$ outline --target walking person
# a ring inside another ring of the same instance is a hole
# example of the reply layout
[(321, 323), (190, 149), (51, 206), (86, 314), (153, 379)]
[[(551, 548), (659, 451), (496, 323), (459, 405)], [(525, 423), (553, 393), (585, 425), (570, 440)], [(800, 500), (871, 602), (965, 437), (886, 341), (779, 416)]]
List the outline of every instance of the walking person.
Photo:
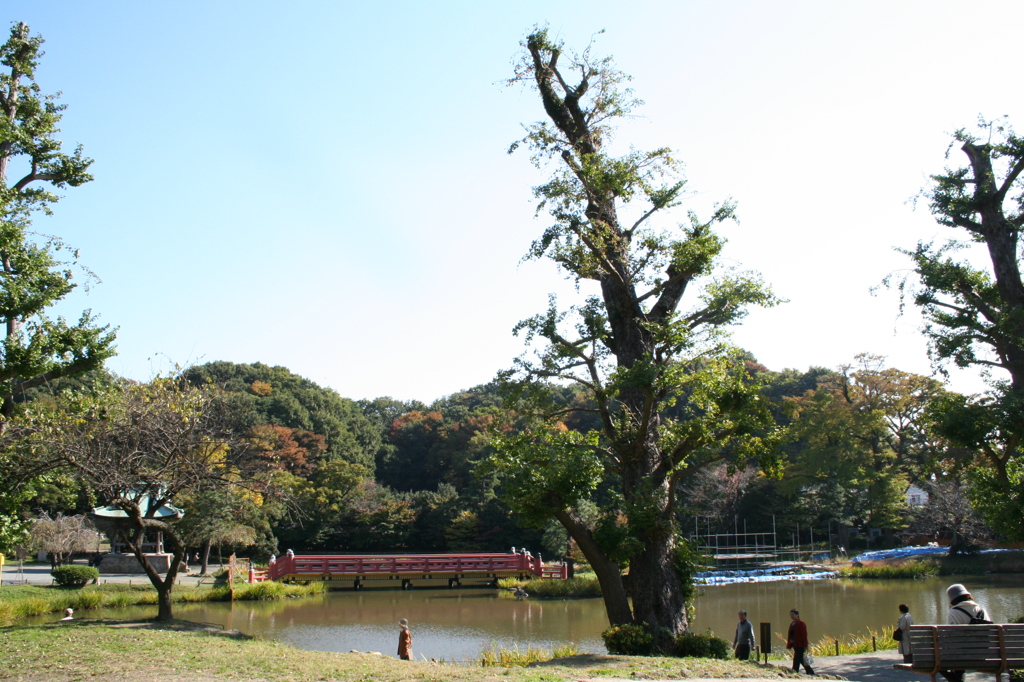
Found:
[(408, 628), (408, 620), (404, 618), (399, 620), (400, 632), (398, 650), (398, 655), (401, 660), (412, 660), (413, 655), (412, 648), (412, 638), (411, 633)]
[(738, 613), (739, 620), (734, 639), (734, 653), (736, 658), (740, 660), (748, 660), (751, 652), (755, 646), (755, 640), (752, 625), (747, 619), (747, 612), (741, 609)]
[[(950, 606), (946, 620), (946, 624), (970, 624), (980, 622), (990, 623), (991, 621), (986, 610), (974, 601), (973, 597), (963, 584), (952, 584), (946, 591)], [(963, 682), (965, 670), (944, 670), (939, 673), (950, 682)]]
[(794, 651), (793, 666), (793, 670), (798, 672), (802, 664), (808, 676), (815, 674), (812, 668), (805, 659), (806, 651), (809, 646), (806, 623), (800, 619), (798, 610), (794, 609), (790, 611), (791, 622), (789, 627), (786, 648)]
[(898, 649), (905, 663), (912, 663), (912, 658), (910, 644), (910, 627), (914, 622), (913, 618), (909, 612), (909, 607), (905, 604), (900, 604), (898, 608), (901, 614), (898, 620), (897, 627), (899, 633), (899, 644)]

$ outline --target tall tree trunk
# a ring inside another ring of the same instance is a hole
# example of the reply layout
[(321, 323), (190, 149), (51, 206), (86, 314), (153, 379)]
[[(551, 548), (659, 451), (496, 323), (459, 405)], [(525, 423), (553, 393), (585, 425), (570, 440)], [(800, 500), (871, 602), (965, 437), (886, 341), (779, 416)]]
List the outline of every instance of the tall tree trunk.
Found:
[(668, 631), (672, 636), (686, 631), (688, 627), (684, 597), (685, 590), (676, 567), (676, 552), (674, 535), (647, 540), (645, 549), (632, 558), (629, 572), (630, 588), (633, 599), (634, 622), (648, 624), (655, 637), (655, 643), (658, 648), (664, 650), (671, 644), (661, 636)]
[(672, 637), (688, 630), (688, 625), (684, 596), (686, 592), (676, 565), (676, 534), (673, 513), (673, 491), (671, 483), (660, 474), (661, 455), (654, 443), (654, 437), (648, 437), (649, 454), (644, 458), (644, 464), (623, 475), (623, 491), (627, 504), (644, 509), (650, 520), (638, 534), (638, 539), (643, 542), (643, 549), (631, 558), (629, 573), (630, 593), (633, 599), (634, 622), (647, 624), (655, 639), (655, 645), (664, 651), (671, 644), (662, 637), (667, 631)]
[(173, 620), (172, 601), (172, 594), (170, 588), (158, 588), (158, 614), (156, 620), (161, 622), (165, 622)]
[(610, 560), (597, 544), (588, 528), (580, 521), (567, 511), (557, 512), (556, 516), (580, 548), (594, 572), (600, 584), (608, 618), (611, 625), (629, 624), (633, 622), (633, 617), (619, 564)]
[[(185, 546), (174, 527), (165, 522), (148, 518), (136, 517), (132, 519), (137, 526), (134, 541), (125, 536), (126, 543), (141, 564), (144, 571), (158, 594), (158, 621), (168, 621), (173, 619), (172, 606), (172, 591), (179, 569), (184, 558)], [(162, 578), (142, 551), (142, 545), (146, 530), (164, 533), (165, 544), (172, 550), (167, 573)]]
[(849, 550), (849, 525), (837, 521), (837, 528), (838, 542), (841, 548), (845, 550)]
[(201, 554), (201, 568), (200, 575), (208, 575), (209, 560), (211, 551), (211, 541), (208, 537), (204, 542)]

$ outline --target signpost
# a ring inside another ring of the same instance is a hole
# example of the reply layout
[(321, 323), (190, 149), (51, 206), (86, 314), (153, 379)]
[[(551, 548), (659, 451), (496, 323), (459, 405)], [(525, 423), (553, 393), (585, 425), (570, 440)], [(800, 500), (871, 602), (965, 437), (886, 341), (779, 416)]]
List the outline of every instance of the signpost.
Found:
[(760, 622), (760, 631), (761, 651), (764, 655), (764, 664), (767, 665), (768, 660), (768, 656), (771, 652), (772, 633), (771, 632), (771, 624), (767, 622)]

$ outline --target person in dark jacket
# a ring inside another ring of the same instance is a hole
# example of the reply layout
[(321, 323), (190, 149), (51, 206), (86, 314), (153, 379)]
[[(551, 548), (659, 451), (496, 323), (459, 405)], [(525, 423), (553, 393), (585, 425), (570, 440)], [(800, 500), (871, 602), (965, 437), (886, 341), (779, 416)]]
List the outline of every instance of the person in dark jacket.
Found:
[(787, 644), (785, 648), (794, 650), (793, 666), (793, 670), (799, 672), (799, 667), (803, 665), (807, 674), (811, 675), (815, 674), (812, 668), (804, 659), (806, 650), (809, 646), (806, 623), (800, 619), (798, 610), (794, 609), (790, 611), (791, 623), (788, 631)]
[(738, 613), (739, 619), (734, 640), (734, 652), (737, 659), (744, 660), (748, 660), (750, 653), (755, 646), (755, 640), (752, 625), (747, 619), (747, 612), (741, 609)]

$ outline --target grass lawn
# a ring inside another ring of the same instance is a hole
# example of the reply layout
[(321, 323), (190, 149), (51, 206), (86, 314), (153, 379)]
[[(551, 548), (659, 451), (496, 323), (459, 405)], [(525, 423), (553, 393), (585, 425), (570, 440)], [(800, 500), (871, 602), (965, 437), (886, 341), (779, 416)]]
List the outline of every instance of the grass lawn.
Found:
[[(156, 590), (149, 585), (129, 585), (120, 583), (89, 585), (82, 588), (30, 585), (0, 586), (0, 626), (15, 623), (20, 618), (61, 612), (71, 606), (80, 617), (90, 610), (108, 607), (122, 607), (138, 605), (154, 605), (158, 602)], [(235, 600), (276, 600), (288, 597), (315, 596), (324, 593), (324, 583), (315, 582), (301, 585), (288, 585), (272, 582), (242, 584), (235, 587)], [(175, 586), (172, 592), (173, 602), (180, 603), (230, 600), (230, 595), (227, 586), (209, 586), (197, 587)]]
[(0, 627), (0, 649), (3, 653), (0, 680), (131, 680), (137, 682), (177, 679), (199, 682), (210, 680), (257, 680), (298, 682), (332, 680), (377, 682), (430, 681), (556, 682), (605, 677), (644, 679), (667, 679), (693, 677), (793, 677), (792, 671), (778, 667), (762, 668), (753, 663), (697, 659), (580, 655), (523, 668), (502, 668), (401, 661), (391, 657), (362, 653), (328, 653), (302, 650), (281, 643), (211, 628), (185, 621), (159, 624), (150, 621), (126, 622), (100, 620), (79, 620), (36, 627)]

